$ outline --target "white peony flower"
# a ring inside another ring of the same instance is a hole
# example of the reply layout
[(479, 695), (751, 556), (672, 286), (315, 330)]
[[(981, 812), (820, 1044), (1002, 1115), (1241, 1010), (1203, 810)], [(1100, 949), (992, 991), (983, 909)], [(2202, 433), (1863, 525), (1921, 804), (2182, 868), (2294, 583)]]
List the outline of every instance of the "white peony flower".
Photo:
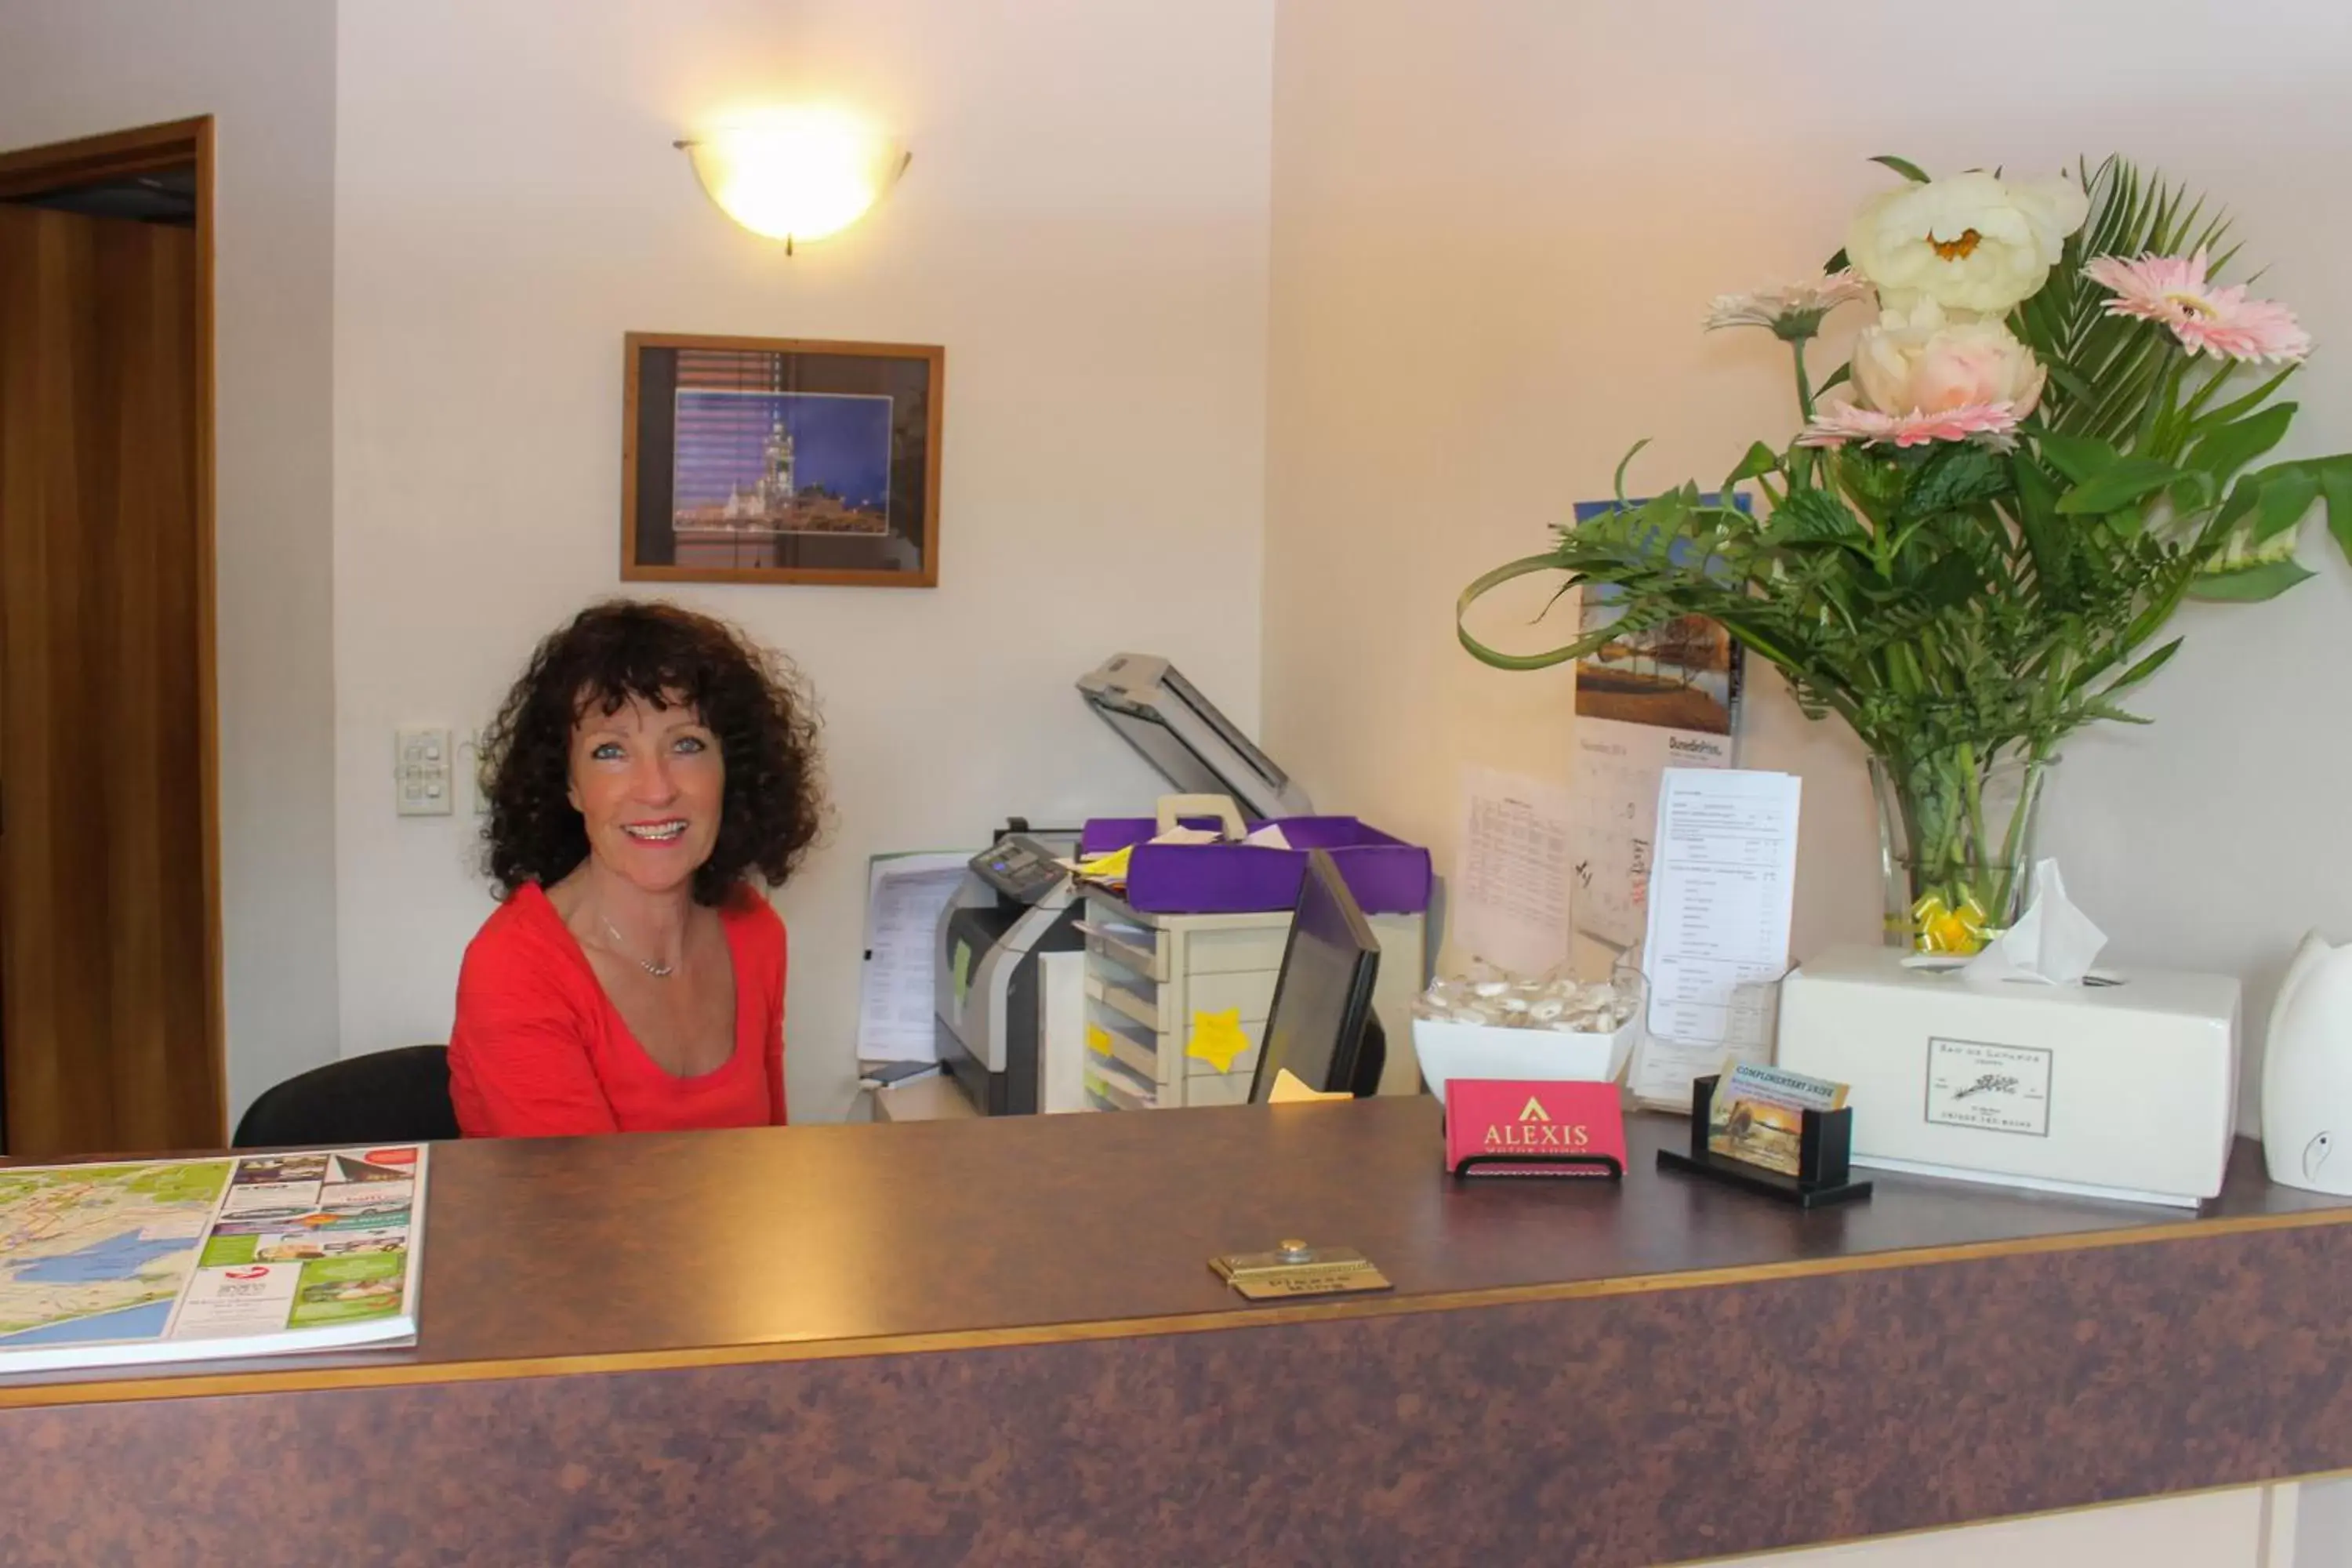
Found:
[(1910, 183), (1867, 199), (1853, 219), (1846, 247), (1852, 267), (1880, 289), (1883, 303), (1898, 307), (1923, 297), (1948, 310), (2000, 315), (2039, 290), (2063, 253), (2064, 240), (2085, 220), (2088, 201), (2077, 187), (2061, 179), (2010, 184), (1984, 172), (1974, 172), (1924, 184)]
[(1972, 405), (1997, 405), (2021, 420), (2037, 405), (2046, 374), (2024, 344), (1997, 321), (1951, 321), (1932, 299), (1922, 299), (1907, 311), (1890, 310), (1857, 340), (1851, 366), (1854, 386), (1869, 407), (1890, 416), (1937, 415)]

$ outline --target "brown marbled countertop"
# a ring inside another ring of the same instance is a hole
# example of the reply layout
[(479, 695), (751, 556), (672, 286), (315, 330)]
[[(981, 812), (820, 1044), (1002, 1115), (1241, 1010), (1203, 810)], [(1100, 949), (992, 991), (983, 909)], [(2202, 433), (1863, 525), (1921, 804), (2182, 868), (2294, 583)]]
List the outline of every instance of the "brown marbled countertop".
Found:
[[(1636, 1118), (1626, 1183), (1456, 1182), (1442, 1173), (1434, 1103), (1390, 1101), (443, 1146), (433, 1153), (419, 1345), (411, 1350), (0, 1381), (0, 1563), (874, 1563), (1414, 1568), (1508, 1561), (1603, 1568), (1726, 1556), (2352, 1468), (2352, 1206), (2268, 1187), (2243, 1144), (2227, 1193), (2202, 1215), (1879, 1174), (1873, 1201), (1810, 1214), (1653, 1168), (1682, 1121)], [(1362, 1248), (1396, 1283), (1394, 1293), (1250, 1306), (1210, 1273), (1207, 1258), (1292, 1237)]]
[[(1682, 1119), (1631, 1117), (1632, 1171), (1624, 1184), (1450, 1179), (1442, 1172), (1438, 1106), (1426, 1098), (1316, 1105), (445, 1144), (433, 1151), (419, 1343), (412, 1350), (0, 1379), (0, 1405), (720, 1364), (1166, 1332), (1700, 1287), (2032, 1251), (2140, 1243), (2352, 1217), (2341, 1201), (2270, 1186), (2253, 1144), (2241, 1142), (2225, 1194), (2201, 1214), (1874, 1173), (1871, 1201), (1810, 1213), (1654, 1169), (1654, 1150), (1687, 1140)], [(1265, 1305), (1244, 1303), (1205, 1267), (1211, 1254), (1264, 1248), (1286, 1236), (1360, 1248), (1395, 1282), (1394, 1293)]]

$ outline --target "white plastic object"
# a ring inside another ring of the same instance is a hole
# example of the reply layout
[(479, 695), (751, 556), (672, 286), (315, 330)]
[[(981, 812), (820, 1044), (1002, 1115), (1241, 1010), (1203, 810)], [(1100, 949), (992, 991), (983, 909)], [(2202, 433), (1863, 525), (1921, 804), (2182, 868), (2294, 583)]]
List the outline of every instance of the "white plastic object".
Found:
[(2268, 1174), (2273, 1182), (2295, 1188), (2352, 1196), (2352, 944), (2334, 947), (2315, 931), (2304, 937), (2271, 1011), (2262, 1083), (2262, 1135)]
[(1239, 842), (1245, 835), (1246, 829), (1237, 806), (1230, 796), (1219, 795), (1160, 795), (1157, 805), (1157, 829), (1165, 834), (1180, 826), (1184, 816), (1217, 816), (1227, 842)]

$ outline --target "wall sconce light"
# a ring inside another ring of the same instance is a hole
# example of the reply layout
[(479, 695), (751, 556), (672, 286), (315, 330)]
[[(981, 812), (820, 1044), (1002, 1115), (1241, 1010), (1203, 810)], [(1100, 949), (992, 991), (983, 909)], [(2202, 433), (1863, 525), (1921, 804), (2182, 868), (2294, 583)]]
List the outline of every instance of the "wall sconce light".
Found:
[(830, 110), (807, 108), (773, 110), (725, 126), (706, 137), (678, 141), (675, 145), (688, 153), (701, 185), (715, 204), (735, 222), (756, 234), (783, 241), (789, 256), (798, 241), (823, 239), (854, 224), (889, 189), (911, 161), (911, 153), (846, 114)]

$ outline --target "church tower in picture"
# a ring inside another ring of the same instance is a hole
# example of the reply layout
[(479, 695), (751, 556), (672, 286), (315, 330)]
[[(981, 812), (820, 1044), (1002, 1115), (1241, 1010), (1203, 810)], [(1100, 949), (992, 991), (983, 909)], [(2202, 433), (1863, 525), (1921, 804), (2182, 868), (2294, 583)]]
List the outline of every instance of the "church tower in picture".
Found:
[(794, 441), (780, 415), (774, 423), (763, 448), (763, 469), (756, 495), (761, 511), (772, 517), (790, 511), (797, 495), (794, 469)]

